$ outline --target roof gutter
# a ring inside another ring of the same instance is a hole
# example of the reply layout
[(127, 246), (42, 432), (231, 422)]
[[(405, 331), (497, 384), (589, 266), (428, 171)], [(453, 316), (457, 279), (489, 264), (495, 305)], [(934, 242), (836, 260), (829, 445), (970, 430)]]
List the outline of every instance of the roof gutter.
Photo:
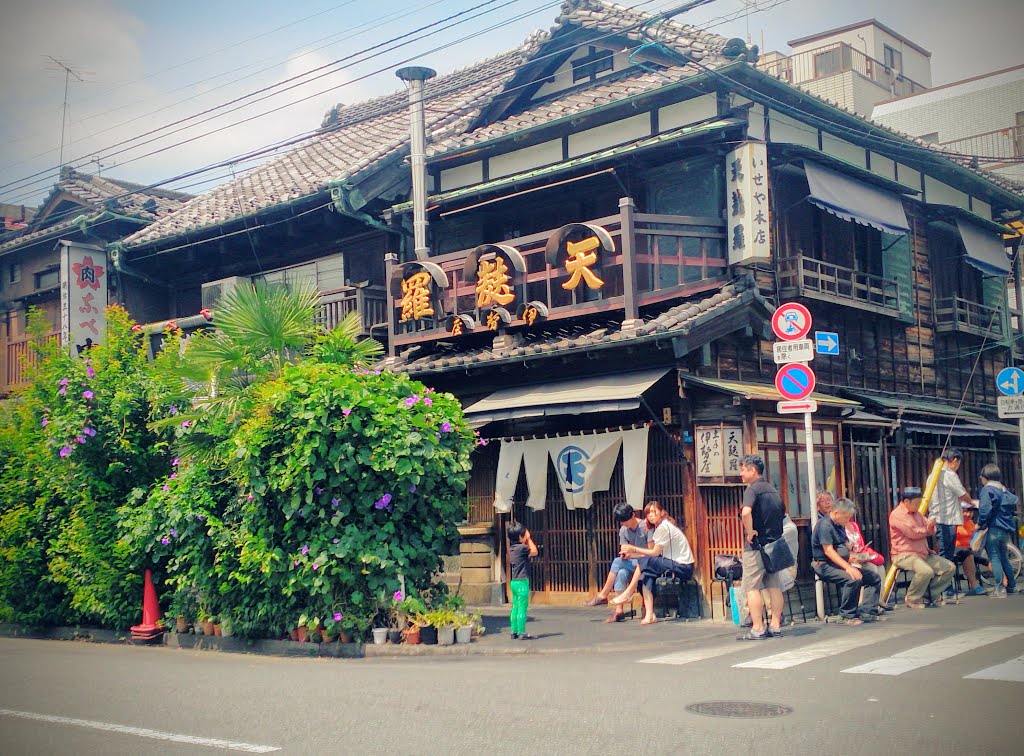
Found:
[(123, 261), (127, 251), (122, 242), (115, 242), (107, 245), (108, 258), (115, 271), (119, 274), (131, 277), (157, 287), (169, 290), (173, 287), (166, 282), (162, 282), (147, 275), (128, 267)]

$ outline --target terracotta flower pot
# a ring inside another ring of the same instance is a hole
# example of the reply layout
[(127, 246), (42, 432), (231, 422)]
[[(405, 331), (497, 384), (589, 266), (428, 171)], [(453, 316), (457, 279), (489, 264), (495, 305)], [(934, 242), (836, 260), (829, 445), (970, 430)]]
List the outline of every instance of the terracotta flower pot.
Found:
[(308, 628), (305, 626), (301, 626), (296, 629), (296, 640), (301, 643), (307, 642), (308, 638)]
[(404, 633), (404, 643), (411, 645), (418, 645), (421, 641), (420, 626), (414, 626), (406, 629)]
[(203, 623), (203, 633), (208, 636), (215, 636), (215, 623), (207, 621)]
[(222, 637), (222, 630), (220, 624), (216, 623), (213, 623), (213, 629), (214, 633), (213, 633), (215, 637)]
[(288, 638), (292, 641), (298, 642), (298, 629), (292, 629), (288, 631)]
[(182, 634), (187, 633), (189, 628), (191, 624), (188, 620), (184, 615), (178, 615), (176, 619), (176, 632)]
[(346, 644), (351, 643), (352, 639), (351, 635), (346, 632), (339, 632), (339, 641)]

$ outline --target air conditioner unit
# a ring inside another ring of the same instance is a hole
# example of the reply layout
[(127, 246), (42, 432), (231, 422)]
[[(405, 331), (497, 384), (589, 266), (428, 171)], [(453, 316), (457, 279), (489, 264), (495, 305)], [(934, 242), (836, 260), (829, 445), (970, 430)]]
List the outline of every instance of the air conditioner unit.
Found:
[(202, 309), (214, 310), (220, 301), (226, 294), (237, 286), (251, 283), (247, 277), (239, 276), (235, 276), (209, 282), (202, 284), (201, 290), (202, 296)]

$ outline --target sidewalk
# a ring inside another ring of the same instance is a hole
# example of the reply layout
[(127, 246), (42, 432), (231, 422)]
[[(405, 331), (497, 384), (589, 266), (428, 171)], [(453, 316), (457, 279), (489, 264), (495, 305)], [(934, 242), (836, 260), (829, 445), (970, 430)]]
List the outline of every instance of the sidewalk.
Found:
[[(735, 638), (739, 631), (734, 625), (707, 619), (663, 619), (653, 625), (641, 626), (639, 617), (614, 624), (604, 624), (608, 608), (536, 606), (530, 608), (526, 632), (536, 637), (531, 641), (512, 640), (509, 634), (509, 606), (487, 606), (467, 609), (482, 616), (486, 632), (471, 643), (448, 646), (426, 645), (321, 644), (274, 640), (249, 640), (237, 637), (215, 637), (168, 633), (162, 639), (163, 645), (171, 649), (214, 651), (288, 656), (342, 658), (362, 658), (381, 657), (611, 653), (642, 649), (658, 653), (659, 649), (678, 650), (680, 641), (697, 642)], [(0, 636), (110, 643), (133, 643), (127, 633), (83, 628), (52, 628), (41, 630), (12, 625), (0, 625)]]

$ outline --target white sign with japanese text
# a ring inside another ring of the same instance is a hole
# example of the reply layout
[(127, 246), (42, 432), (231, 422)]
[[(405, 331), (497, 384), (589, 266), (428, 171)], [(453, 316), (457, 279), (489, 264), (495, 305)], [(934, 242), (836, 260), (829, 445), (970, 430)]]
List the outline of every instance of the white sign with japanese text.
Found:
[(1024, 418), (1024, 395), (1018, 395), (1016, 396), (1001, 396), (997, 398), (997, 413), (999, 418), (1004, 419), (1019, 419)]
[(808, 339), (803, 339), (794, 341), (778, 342), (773, 343), (774, 364), (786, 364), (800, 362), (809, 362), (813, 360), (815, 353), (814, 343)]
[(734, 264), (757, 260), (766, 260), (771, 258), (771, 240), (769, 220), (769, 187), (766, 143), (761, 142), (746, 142), (727, 155), (726, 171), (727, 183), (727, 237), (729, 263)]
[(107, 259), (105, 251), (97, 247), (69, 242), (61, 242), (61, 310), (62, 342), (73, 356), (79, 356), (93, 345), (98, 344), (104, 335), (106, 326), (105, 311), (108, 302), (107, 293)]
[(698, 426), (696, 430), (696, 449), (697, 477), (703, 479), (712, 478), (739, 477), (739, 462), (743, 455), (743, 442), (742, 429), (738, 426)]

